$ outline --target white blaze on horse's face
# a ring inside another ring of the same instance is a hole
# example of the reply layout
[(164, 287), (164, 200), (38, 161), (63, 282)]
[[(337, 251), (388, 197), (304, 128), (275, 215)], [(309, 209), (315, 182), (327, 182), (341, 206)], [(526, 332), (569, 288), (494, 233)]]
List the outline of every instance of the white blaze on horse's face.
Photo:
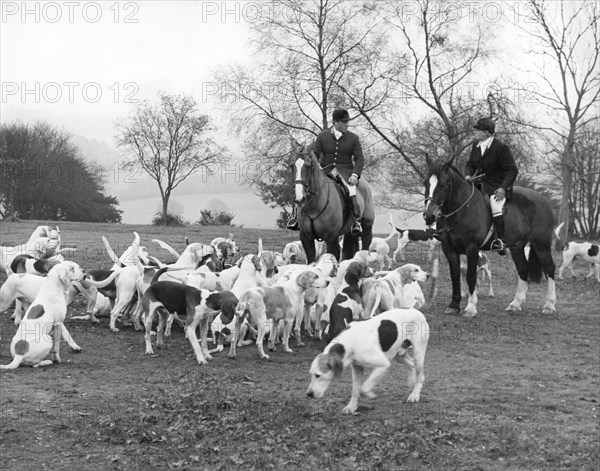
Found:
[(302, 183), (298, 183), (302, 180), (302, 168), (304, 165), (304, 159), (301, 157), (295, 161), (296, 172), (295, 195), (295, 199), (297, 203), (301, 203), (304, 198), (304, 186)]
[(429, 198), (426, 203), (426, 210), (428, 209), (430, 204), (431, 204), (431, 199), (433, 195), (438, 183), (438, 179), (436, 175), (431, 175), (429, 179), (429, 191), (427, 197), (428, 198)]

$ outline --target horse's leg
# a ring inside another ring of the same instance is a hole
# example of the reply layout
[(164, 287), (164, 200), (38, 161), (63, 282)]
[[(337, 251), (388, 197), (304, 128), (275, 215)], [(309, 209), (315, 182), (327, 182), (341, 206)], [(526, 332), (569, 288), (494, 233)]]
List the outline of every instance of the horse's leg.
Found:
[(314, 236), (301, 232), (300, 233), (300, 239), (307, 258), (307, 265), (315, 261), (316, 251), (314, 240)]
[(334, 236), (326, 241), (327, 249), (327, 253), (331, 254), (335, 256), (336, 260), (340, 261), (340, 249), (339, 240), (338, 236)]
[(373, 235), (372, 223), (370, 221), (368, 222), (363, 222), (362, 225), (363, 228), (361, 237), (362, 243), (362, 249), (364, 250), (368, 250), (370, 246), (372, 241)]
[(357, 250), (358, 238), (353, 236), (349, 233), (345, 233), (344, 237), (342, 255), (342, 260), (352, 259)]
[(466, 253), (467, 259), (467, 266), (466, 281), (468, 286), (469, 294), (468, 302), (463, 317), (473, 317), (478, 313), (476, 308), (478, 300), (477, 293), (477, 283), (478, 253), (478, 249), (477, 245), (470, 245), (467, 249)]
[(459, 253), (454, 251), (449, 245), (448, 243), (443, 243), (442, 246), (443, 251), (447, 259), (449, 266), (452, 285), (452, 298), (451, 302), (444, 312), (446, 314), (450, 314), (457, 315), (460, 310), (461, 293), (460, 290), (460, 264)]
[[(514, 298), (505, 310), (509, 311), (521, 311), (521, 304), (525, 301), (528, 287), (528, 276), (529, 272), (528, 263), (524, 250), (525, 244), (523, 243), (510, 249), (510, 253), (517, 270), (518, 276), (518, 280), (517, 289)], [(532, 245), (530, 248), (530, 258), (533, 254), (532, 253), (535, 249)]]
[(555, 279), (554, 281), (555, 271), (555, 266), (551, 252), (551, 246), (549, 245), (543, 248), (538, 245), (535, 249), (547, 279), (547, 288), (545, 304), (542, 310), (542, 314), (551, 314), (556, 313), (555, 304), (556, 300)]

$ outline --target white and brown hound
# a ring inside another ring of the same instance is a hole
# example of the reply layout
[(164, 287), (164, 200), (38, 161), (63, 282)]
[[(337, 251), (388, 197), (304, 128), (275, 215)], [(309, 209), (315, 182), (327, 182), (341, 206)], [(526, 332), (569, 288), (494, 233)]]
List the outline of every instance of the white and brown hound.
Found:
[(270, 325), (269, 350), (274, 351), (275, 329), (281, 319), (285, 324), (282, 341), (285, 352), (293, 352), (289, 347), (289, 338), (294, 320), (302, 317), (302, 312), (300, 298), (302, 292), (311, 287), (324, 288), (329, 282), (320, 274), (315, 271), (307, 270), (278, 285), (271, 287), (262, 287), (250, 288), (241, 295), (236, 310), (236, 326), (234, 338), (231, 342), (229, 356), (234, 359), (236, 355), (236, 342), (241, 323), (246, 315), (252, 319), (258, 330), (256, 341), (260, 357), (266, 359), (270, 357), (264, 353), (263, 341), (267, 325)]

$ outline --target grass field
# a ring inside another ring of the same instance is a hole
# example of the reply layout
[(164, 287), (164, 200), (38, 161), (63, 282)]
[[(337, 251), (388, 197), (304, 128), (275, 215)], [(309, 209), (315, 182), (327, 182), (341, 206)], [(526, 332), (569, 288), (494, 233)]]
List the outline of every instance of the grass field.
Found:
[[(557, 315), (541, 315), (545, 285), (531, 286), (522, 312), (510, 315), (504, 310), (514, 295), (516, 276), (510, 257), (492, 257), (495, 299), (480, 293), (479, 316), (471, 320), (441, 314), (451, 295), (447, 265), (441, 260), (438, 298), (425, 312), (432, 330), (426, 360), (426, 379), (419, 404), (405, 404), (409, 391), (404, 367), (395, 363), (378, 388), (378, 399), (360, 399), (358, 416), (342, 416), (341, 410), (350, 397), (351, 374), (347, 371), (320, 402), (306, 397), (310, 361), (325, 346), (315, 340), (298, 349), (292, 340), (293, 354), (275, 351), (269, 361), (259, 360), (255, 346), (241, 348), (235, 361), (220, 354), (204, 368), (197, 365), (191, 348), (179, 327), (157, 357), (145, 357), (143, 335), (126, 326), (117, 334), (109, 332), (107, 317), (99, 325), (67, 319), (66, 326), (84, 352), (74, 355), (63, 343), (61, 364), (42, 369), (21, 368), (0, 374), (0, 454), (2, 469), (129, 470), (318, 470), (598, 470), (599, 463), (600, 294), (597, 282), (577, 280), (557, 281)], [(193, 241), (207, 242), (230, 231), (226, 228), (159, 228), (148, 226), (60, 223), (63, 245), (78, 247), (73, 259), (87, 269), (111, 266), (99, 237), (105, 234), (118, 254), (130, 243), (134, 229), (152, 254), (168, 261), (167, 254), (150, 241), (157, 237), (182, 250), (186, 234)], [(296, 237), (290, 232), (232, 228), (234, 238), (245, 252), (255, 252), (257, 239), (262, 236), (265, 247), (278, 250)], [(0, 224), (1, 245), (24, 243), (38, 223), (25, 221)], [(16, 330), (7, 312), (1, 316), (0, 364), (10, 363), (10, 340)], [(419, 246), (414, 246), (407, 260), (431, 268)], [(69, 309), (69, 314), (84, 314), (83, 299)]]

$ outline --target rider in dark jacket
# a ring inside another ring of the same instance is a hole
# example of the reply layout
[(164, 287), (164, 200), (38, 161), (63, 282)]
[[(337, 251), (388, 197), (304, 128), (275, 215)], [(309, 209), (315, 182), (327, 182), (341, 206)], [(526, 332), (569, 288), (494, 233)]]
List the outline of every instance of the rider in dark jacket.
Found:
[(505, 233), (504, 221), (502, 209), (507, 198), (512, 197), (512, 187), (518, 174), (518, 170), (509, 147), (494, 137), (495, 131), (495, 122), (490, 118), (481, 118), (474, 127), (475, 131), (475, 139), (465, 171), (466, 178), (470, 181), (475, 174), (483, 174), (482, 181), (484, 192), (490, 195), (491, 210), (497, 235), (496, 239), (492, 241), (490, 248), (504, 255), (506, 246), (503, 240)]

